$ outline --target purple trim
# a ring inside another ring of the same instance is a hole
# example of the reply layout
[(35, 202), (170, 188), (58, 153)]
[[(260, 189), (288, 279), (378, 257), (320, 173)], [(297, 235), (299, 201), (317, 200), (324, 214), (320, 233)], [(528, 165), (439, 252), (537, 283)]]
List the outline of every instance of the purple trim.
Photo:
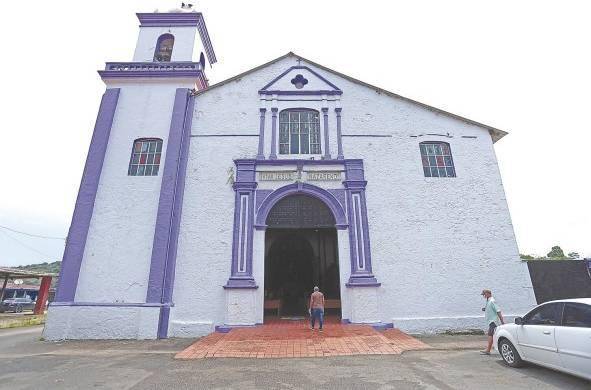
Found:
[(256, 209), (254, 210), (258, 210), (264, 199), (268, 196), (274, 191), (272, 190), (257, 190), (256, 193)]
[[(364, 169), (362, 160), (344, 160), (345, 164), (345, 175), (346, 179), (343, 183), (346, 189), (347, 205), (347, 212), (349, 219), (349, 231), (351, 266), (351, 274), (349, 280), (346, 284), (347, 287), (376, 287), (381, 285), (372, 273), (371, 258), (371, 251), (365, 194), (365, 188), (367, 183), (364, 179)], [(358, 198), (358, 202), (354, 202), (354, 198)]]
[(344, 161), (345, 169), (345, 173), (346, 181), (364, 181), (364, 171), (363, 160), (359, 159), (349, 159)]
[[(293, 165), (297, 165), (301, 164), (302, 166), (309, 165), (343, 165), (345, 161), (341, 160), (318, 160), (296, 159), (278, 159), (274, 160), (269, 160), (257, 161), (257, 165), (264, 166), (278, 166)], [(348, 161), (356, 161), (354, 160), (345, 160)]]
[(353, 219), (356, 238), (357, 254), (357, 264), (360, 269), (364, 268), (364, 258), (363, 247), (359, 244), (363, 242), (361, 235), (361, 221), (357, 219), (361, 216), (359, 208), (360, 207), (359, 202), (360, 196), (358, 197), (352, 197)]
[(277, 129), (277, 116), (278, 108), (274, 107), (271, 109), (272, 113), (272, 132), (271, 149), (271, 153), (269, 157), (271, 159), (277, 159), (276, 149)]
[(392, 329), (394, 328), (394, 324), (392, 323), (385, 323), (379, 322), (381, 323), (375, 323), (370, 325), (376, 330), (381, 331), (383, 331), (388, 329)]
[(303, 194), (315, 197), (325, 203), (332, 213), (335, 218), (337, 228), (343, 229), (347, 227), (347, 222), (345, 212), (338, 200), (328, 191), (319, 187), (305, 183), (293, 183), (280, 188), (274, 191), (265, 198), (257, 212), (255, 226), (260, 227), (266, 226), (266, 220), (269, 213), (275, 204), (282, 199), (288, 196), (296, 194)]
[(338, 152), (337, 159), (339, 160), (343, 160), (344, 158), (343, 150), (342, 145), (342, 140), (341, 119), (341, 114), (342, 108), (335, 108), (336, 117), (337, 123), (337, 144)]
[(346, 195), (345, 190), (341, 189), (328, 189), (327, 191), (331, 193), (339, 202), (343, 208), (344, 210), (346, 206)]
[[(342, 91), (338, 87), (316, 72), (310, 68), (306, 66), (297, 65), (299, 66), (293, 66), (289, 68), (263, 87), (258, 93), (266, 95), (272, 94), (287, 95), (299, 95), (316, 94), (337, 95), (341, 95)], [(268, 91), (267, 89), (277, 81), (294, 69), (301, 70), (306, 70), (313, 74), (320, 79), (329, 85), (334, 90), (318, 91)]]
[[(186, 169), (190, 139), (190, 130), (194, 107), (194, 97), (190, 96), (188, 88), (177, 88), (175, 97), (165, 159), (152, 251), (151, 262), (146, 301), (150, 303), (172, 303), (173, 286), (174, 282), (178, 238), (180, 226)], [(158, 329), (158, 338), (167, 338), (169, 309), (163, 308), (160, 313)]]
[(252, 274), (253, 239), (254, 209), (255, 204), (254, 200), (257, 184), (255, 180), (256, 160), (244, 159), (242, 160), (235, 160), (236, 170), (236, 181), (233, 186), (235, 193), (235, 200), (233, 230), (231, 271), (231, 275), (227, 283), (223, 287), (226, 289), (237, 288), (254, 289), (258, 288)]
[(115, 302), (51, 302), (48, 306), (73, 306), (96, 307), (171, 307), (175, 305), (171, 303), (162, 304), (158, 303), (137, 303)]
[(272, 90), (267, 91), (258, 91), (262, 95), (278, 95), (282, 96), (289, 95), (296, 95), (300, 96), (305, 95), (342, 95), (342, 91), (320, 90), (308, 90), (288, 91)]
[(74, 300), (81, 265), (97, 192), (106, 151), (120, 92), (120, 88), (106, 89), (102, 98), (93, 133), (84, 170), (66, 243), (60, 272), (59, 283), (55, 300), (59, 302), (68, 302)]
[(98, 72), (102, 79), (135, 78), (175, 78), (179, 77), (190, 78), (196, 78), (200, 80), (204, 86), (208, 86), (208, 81), (205, 75), (202, 65), (198, 62), (177, 61), (179, 62), (107, 62), (105, 66), (105, 70), (99, 70)]
[(208, 61), (210, 64), (210, 66), (217, 62), (217, 60), (210, 38), (205, 22), (204, 18), (201, 14), (201, 17), (197, 26), (200, 34), (201, 40), (207, 55)]
[(328, 160), (330, 160), (331, 159), (330, 150), (329, 133), (328, 118), (328, 108), (322, 108), (323, 117), (324, 133), (325, 151), (324, 158)]
[(238, 266), (239, 272), (245, 272), (241, 270), (246, 270), (245, 257), (245, 249), (246, 227), (248, 215), (247, 216), (248, 208), (248, 193), (244, 196), (240, 196), (239, 203), (240, 201), (240, 236), (239, 261)]
[(140, 22), (140, 27), (196, 27), (200, 35), (202, 43), (207, 55), (210, 65), (216, 63), (217, 61), (202, 13), (196, 12), (169, 12), (165, 13), (138, 13), (136, 14)]
[(162, 27), (185, 26), (197, 26), (202, 13), (187, 13), (183, 12), (172, 13), (135, 13), (141, 23), (139, 27)]
[(266, 108), (260, 108), (260, 117), (259, 136), (258, 153), (256, 158), (259, 160), (263, 160), (265, 158), (264, 153), (264, 136), (265, 120)]

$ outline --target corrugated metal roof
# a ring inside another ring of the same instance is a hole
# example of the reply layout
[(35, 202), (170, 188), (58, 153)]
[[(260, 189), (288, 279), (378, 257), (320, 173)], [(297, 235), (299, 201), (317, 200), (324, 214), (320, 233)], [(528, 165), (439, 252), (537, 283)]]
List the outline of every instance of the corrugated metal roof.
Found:
[(51, 273), (47, 273), (28, 271), (21, 269), (9, 267), (4, 267), (0, 266), (0, 276), (4, 279), (7, 275), (10, 277), (30, 278), (34, 278), (46, 276), (50, 276), (54, 277), (58, 274)]

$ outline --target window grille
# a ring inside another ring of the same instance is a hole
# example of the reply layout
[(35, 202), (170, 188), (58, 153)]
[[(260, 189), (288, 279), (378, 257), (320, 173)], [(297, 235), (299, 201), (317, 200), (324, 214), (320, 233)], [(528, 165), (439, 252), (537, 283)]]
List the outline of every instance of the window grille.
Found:
[(420, 149), (424, 174), (425, 177), (456, 177), (456, 174), (449, 144), (442, 142), (422, 142), (420, 145)]
[(157, 176), (159, 171), (159, 166), (161, 157), (162, 145), (162, 139), (139, 139), (134, 141), (128, 172), (128, 176)]
[(283, 110), (279, 116), (279, 154), (321, 154), (319, 115), (318, 111), (312, 110)]

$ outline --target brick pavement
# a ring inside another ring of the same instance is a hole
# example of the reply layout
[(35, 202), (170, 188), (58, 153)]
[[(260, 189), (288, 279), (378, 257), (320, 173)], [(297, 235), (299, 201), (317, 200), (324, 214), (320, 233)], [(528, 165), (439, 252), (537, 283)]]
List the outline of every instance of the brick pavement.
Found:
[(202, 338), (175, 356), (178, 359), (195, 359), (217, 357), (250, 358), (282, 358), (388, 354), (399, 354), (405, 351), (427, 349), (428, 345), (396, 329), (390, 329), (383, 331), (377, 331), (367, 325), (340, 324), (337, 319), (328, 319), (324, 326), (324, 332), (310, 330), (308, 321), (287, 321), (275, 320), (267, 321), (262, 326), (231, 329), (230, 333), (214, 333)]

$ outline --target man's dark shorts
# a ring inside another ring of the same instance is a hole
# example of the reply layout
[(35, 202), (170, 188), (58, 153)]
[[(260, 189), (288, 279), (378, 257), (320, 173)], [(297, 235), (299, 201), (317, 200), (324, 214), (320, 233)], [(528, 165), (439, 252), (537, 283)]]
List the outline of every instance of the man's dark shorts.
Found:
[(494, 322), (489, 323), (488, 336), (493, 336), (494, 334), (494, 332), (497, 326)]

